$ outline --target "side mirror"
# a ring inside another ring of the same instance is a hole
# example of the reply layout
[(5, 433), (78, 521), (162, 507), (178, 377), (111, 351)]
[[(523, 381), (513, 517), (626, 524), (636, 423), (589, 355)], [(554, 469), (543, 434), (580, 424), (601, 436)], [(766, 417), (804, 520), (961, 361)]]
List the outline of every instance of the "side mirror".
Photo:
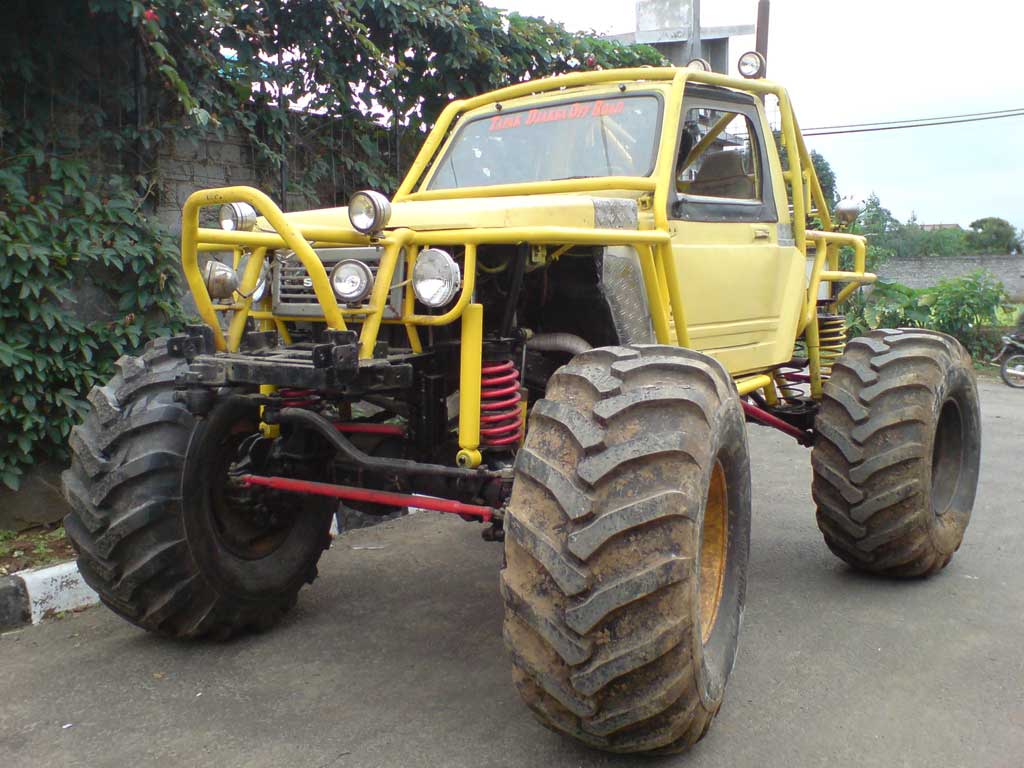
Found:
[(861, 212), (861, 205), (852, 199), (843, 199), (836, 204), (833, 213), (837, 221), (845, 225), (850, 225), (855, 221)]

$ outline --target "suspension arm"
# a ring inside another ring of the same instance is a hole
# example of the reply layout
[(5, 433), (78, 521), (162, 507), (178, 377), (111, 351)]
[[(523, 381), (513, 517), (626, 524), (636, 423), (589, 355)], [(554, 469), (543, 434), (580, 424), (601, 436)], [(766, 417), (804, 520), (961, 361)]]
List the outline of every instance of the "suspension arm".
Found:
[(742, 407), (747, 417), (767, 426), (777, 429), (793, 437), (803, 446), (812, 446), (814, 437), (813, 433), (799, 428), (777, 417), (765, 410), (748, 402), (742, 401)]
[(411, 506), (432, 511), (444, 512), (480, 518), (484, 522), (491, 522), (498, 512), (494, 508), (416, 494), (404, 494), (272, 476), (243, 475), (240, 479), (246, 485), (262, 486), (281, 491), (324, 496), (347, 500), (403, 507)]
[(385, 474), (402, 475), (428, 475), (478, 481), (484, 479), (506, 479), (506, 475), (500, 472), (484, 469), (474, 469), (424, 463), (409, 460), (375, 457), (365, 453), (355, 446), (349, 439), (339, 432), (335, 424), (322, 416), (307, 410), (296, 408), (282, 408), (277, 417), (277, 421), (282, 425), (288, 425), (310, 429), (318, 433), (337, 451), (354, 463), (366, 469)]

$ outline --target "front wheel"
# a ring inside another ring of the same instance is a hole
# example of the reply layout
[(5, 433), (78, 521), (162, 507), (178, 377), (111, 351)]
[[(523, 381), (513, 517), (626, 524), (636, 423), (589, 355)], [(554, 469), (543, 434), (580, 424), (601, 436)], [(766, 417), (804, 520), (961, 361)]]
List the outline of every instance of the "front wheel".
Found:
[(720, 706), (736, 652), (744, 599), (749, 545), (750, 473), (744, 418), (736, 391), (722, 366), (704, 355), (674, 346), (607, 347), (585, 352), (552, 375), (545, 398), (533, 407), (527, 439), (518, 456), (506, 527), (506, 565), (502, 574), (505, 640), (512, 657), (515, 682), (524, 700), (543, 725), (602, 749), (618, 752), (673, 752), (686, 748), (704, 736)]
[(322, 499), (276, 499), (240, 486), (231, 479), (234, 462), (244, 455), (244, 443), (258, 434), (259, 409), (233, 397), (216, 406), (208, 419), (196, 420), (174, 397), (174, 380), (187, 364), (167, 354), (165, 339), (153, 343), (141, 357), (121, 357), (118, 372), (106, 386), (94, 388), (89, 397), (93, 409), (71, 435), (72, 465), (63, 475), (64, 490), (72, 509), (64, 526), (78, 553), (79, 572), (110, 609), (146, 630), (176, 637), (227, 637), (247, 628), (264, 629), (277, 622), (294, 603), (300, 586), (313, 580), (319, 555), (328, 545), (332, 503)]
[(1003, 381), (1009, 386), (1015, 388), (1024, 388), (1024, 354), (1012, 354), (1003, 361), (1000, 372)]

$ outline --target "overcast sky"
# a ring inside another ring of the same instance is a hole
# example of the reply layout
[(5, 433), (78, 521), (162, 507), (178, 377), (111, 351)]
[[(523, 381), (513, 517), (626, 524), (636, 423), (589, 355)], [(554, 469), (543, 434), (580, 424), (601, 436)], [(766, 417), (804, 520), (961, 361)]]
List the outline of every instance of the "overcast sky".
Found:
[[(775, 0), (771, 6), (768, 76), (787, 87), (802, 127), (916, 118), (1024, 108), (1024, 4), (1014, 0), (842, 0)], [(916, 212), (919, 223), (968, 223), (983, 216), (999, 216), (1024, 229), (1024, 117), (975, 123), (807, 139), (808, 146), (821, 152), (834, 167), (840, 193), (862, 199), (874, 191), (901, 221)], [(560, 21), (570, 29), (615, 33), (635, 30), (635, 2), (627, 0), (484, 0), (488, 5)], [(702, 26), (754, 24), (758, 0), (702, 0)], [(732, 39), (730, 60), (755, 45), (752, 36)]]

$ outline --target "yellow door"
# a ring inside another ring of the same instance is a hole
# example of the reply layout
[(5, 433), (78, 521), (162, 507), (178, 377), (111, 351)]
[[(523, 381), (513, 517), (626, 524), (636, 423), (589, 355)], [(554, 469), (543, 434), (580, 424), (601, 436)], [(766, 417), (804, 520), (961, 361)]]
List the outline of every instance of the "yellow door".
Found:
[(792, 354), (799, 312), (803, 305), (805, 273), (804, 260), (794, 246), (779, 246), (776, 223), (711, 223), (675, 221), (673, 225), (673, 253), (680, 279), (691, 345), (717, 358), (734, 374), (764, 369), (789, 360)]
[(770, 158), (765, 144), (761, 106), (743, 95), (693, 89), (687, 92), (677, 168), (677, 197), (670, 210), (674, 257), (679, 277), (691, 345), (719, 359), (734, 374), (767, 369), (790, 359), (805, 285), (804, 258), (792, 243), (788, 212), (778, 210), (785, 202), (772, 187), (772, 166), (777, 167), (777, 156)]

